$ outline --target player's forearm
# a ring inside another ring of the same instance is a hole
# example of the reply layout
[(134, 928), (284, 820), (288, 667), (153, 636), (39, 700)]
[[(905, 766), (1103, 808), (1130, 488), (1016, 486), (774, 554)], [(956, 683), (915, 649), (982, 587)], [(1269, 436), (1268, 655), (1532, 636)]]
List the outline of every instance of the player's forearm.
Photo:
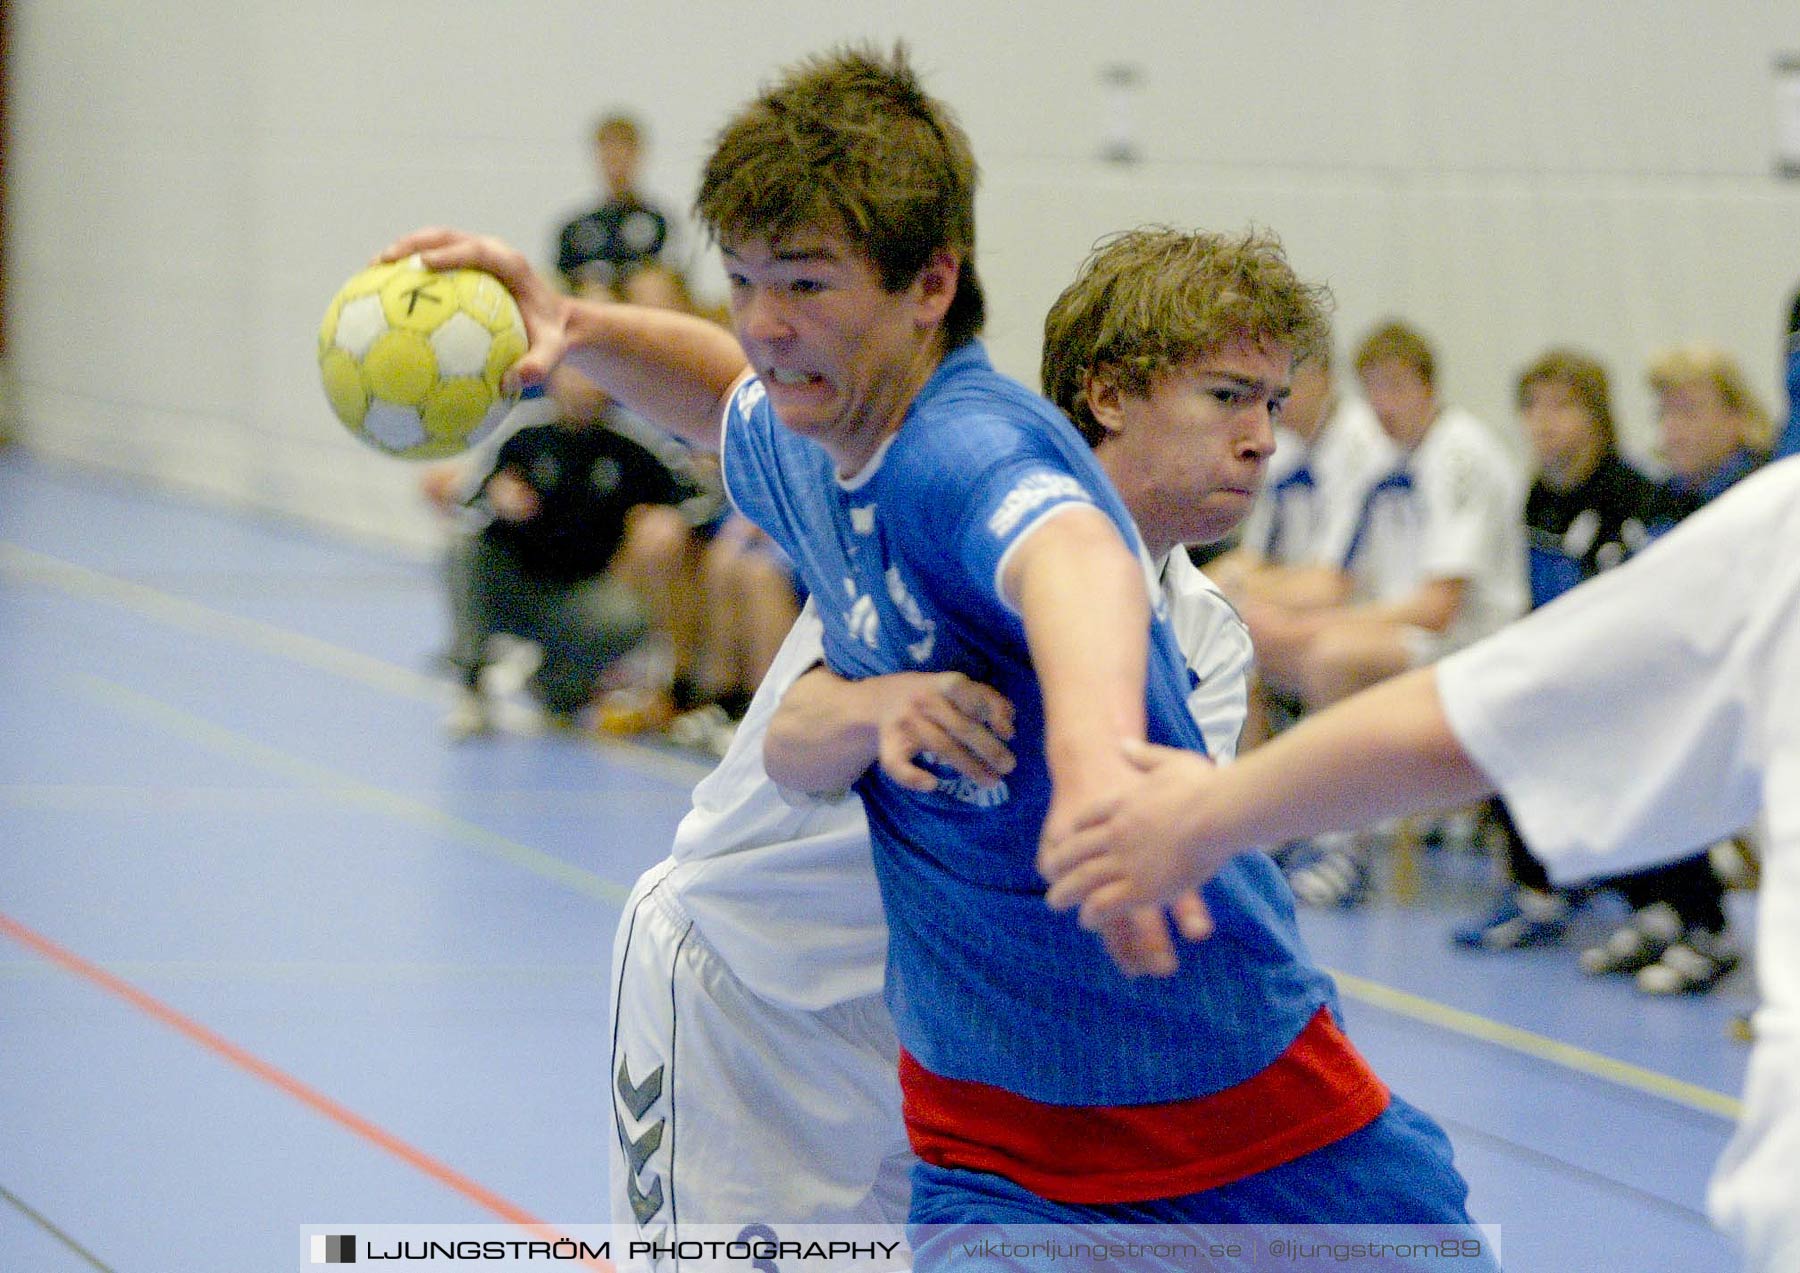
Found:
[(571, 300), (565, 313), (565, 332), (569, 345), (562, 362), (595, 382), (617, 401), (653, 424), (702, 449), (717, 450), (725, 395), (748, 367), (735, 338), (714, 323), (680, 312), (641, 306)]
[(821, 665), (801, 676), (787, 691), (765, 734), (763, 758), (766, 772), (778, 785), (815, 796), (843, 793), (877, 760), (879, 747), (878, 702), (883, 677), (865, 681), (846, 680)]
[(1121, 765), (1120, 740), (1144, 737), (1149, 605), (1143, 569), (1110, 522), (1095, 510), (1082, 509), (1057, 515), (1020, 546), (1007, 572), (1007, 588), (1021, 614), (1044, 705), (1046, 759), (1059, 797), (1079, 787), (1091, 793), (1107, 789), (1108, 775)]
[(1397, 677), (1312, 716), (1218, 772), (1196, 800), (1194, 833), (1207, 855), (1222, 860), (1250, 848), (1272, 846), (1328, 830), (1351, 829), (1415, 810), (1451, 807), (1491, 794), (1493, 785), (1462, 748), (1450, 728), (1439, 697), (1434, 669), (1426, 668)]

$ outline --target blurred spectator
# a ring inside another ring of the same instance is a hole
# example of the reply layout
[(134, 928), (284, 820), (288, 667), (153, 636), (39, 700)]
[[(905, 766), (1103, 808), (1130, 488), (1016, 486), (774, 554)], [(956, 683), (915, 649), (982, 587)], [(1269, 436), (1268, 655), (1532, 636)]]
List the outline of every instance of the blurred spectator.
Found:
[(493, 636), (506, 634), (534, 643), (542, 659), (525, 685), (553, 722), (569, 725), (594, 696), (605, 670), (636, 645), (650, 628), (650, 611), (644, 596), (611, 567), (649, 507), (675, 505), (694, 493), (654, 455), (610, 425), (604, 413), (595, 418), (559, 414), (552, 422), (521, 427), (501, 444), (489, 469), (475, 480), (458, 465), (436, 466), (422, 479), (427, 496), (448, 512), (460, 503), (479, 514), (478, 526), (455, 534), (448, 554), (447, 575), (453, 637), (449, 660), (459, 678), (459, 695), (445, 726), (456, 739), (487, 731), (494, 721), (482, 680)]
[[(1343, 604), (1349, 586), (1327, 540), (1328, 534), (1360, 507), (1371, 484), (1391, 470), (1397, 453), (1366, 402), (1337, 393), (1329, 346), (1294, 368), (1291, 390), (1275, 430), (1276, 447), (1263, 486), (1231, 550), (1204, 563), (1205, 572), (1243, 613), (1257, 604), (1303, 610)], [(1299, 711), (1297, 702), (1275, 700), (1268, 684), (1253, 675), (1242, 745), (1251, 748)]]
[[(1582, 582), (1621, 563), (1648, 543), (1655, 530), (1669, 521), (1668, 504), (1660, 485), (1626, 463), (1620, 454), (1606, 371), (1596, 360), (1575, 350), (1551, 349), (1532, 362), (1518, 377), (1515, 399), (1537, 467), (1525, 505), (1532, 607), (1544, 605)], [(1453, 934), (1457, 944), (1479, 949), (1519, 949), (1561, 942), (1575, 898), (1552, 887), (1543, 865), (1528, 851), (1503, 803), (1497, 797), (1489, 807), (1505, 842), (1506, 890), (1486, 918)]]
[[(675, 743), (722, 755), (757, 686), (798, 614), (801, 602), (789, 563), (768, 538), (743, 519), (729, 513), (712, 457), (692, 457), (688, 462), (703, 468), (719, 498), (696, 516), (691, 504), (683, 522), (669, 510), (647, 510), (619, 568), (651, 600), (655, 622), (670, 638), (673, 671), (666, 690), (624, 690), (601, 716), (602, 727), (617, 734), (664, 728)], [(698, 312), (684, 275), (660, 262), (641, 262), (629, 268), (617, 279), (616, 292), (626, 302)]]
[(586, 296), (613, 290), (631, 266), (659, 259), (669, 245), (670, 225), (664, 212), (640, 193), (638, 186), (644, 146), (643, 128), (632, 115), (612, 112), (599, 121), (594, 132), (595, 158), (604, 198), (598, 207), (569, 221), (560, 232), (557, 267), (569, 291)]
[(1648, 376), (1656, 395), (1660, 455), (1670, 471), (1668, 490), (1683, 512), (1693, 512), (1769, 459), (1775, 438), (1773, 416), (1757, 398), (1739, 364), (1721, 348), (1699, 343), (1670, 348), (1653, 357)]
[[(1435, 355), (1427, 339), (1406, 324), (1391, 321), (1375, 329), (1360, 345), (1354, 364), (1368, 403), (1395, 449), (1396, 462), (1324, 536), (1339, 573), (1332, 603), (1305, 607), (1252, 601), (1245, 608), (1266, 685), (1310, 711), (1451, 652), (1496, 629), (1522, 612), (1527, 604), (1522, 514), (1524, 479), (1488, 427), (1460, 408), (1439, 403)], [(1311, 905), (1349, 905), (1363, 897), (1368, 875), (1367, 846), (1354, 836), (1334, 835), (1285, 857), (1297, 898)]]
[(1326, 542), (1326, 532), (1361, 504), (1371, 483), (1392, 469), (1396, 452), (1367, 403), (1337, 393), (1329, 348), (1295, 367), (1290, 392), (1275, 430), (1276, 448), (1261, 490), (1242, 528), (1237, 548), (1207, 566), (1208, 575), (1229, 595), (1254, 597), (1304, 606), (1317, 597), (1333, 603), (1343, 599), (1337, 584), (1340, 574)]

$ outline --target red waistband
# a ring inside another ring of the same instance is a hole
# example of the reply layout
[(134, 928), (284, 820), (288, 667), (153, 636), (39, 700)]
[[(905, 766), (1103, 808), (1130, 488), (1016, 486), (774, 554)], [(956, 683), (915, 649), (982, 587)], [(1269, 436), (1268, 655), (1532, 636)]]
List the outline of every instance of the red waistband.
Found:
[(1372, 1122), (1388, 1106), (1389, 1091), (1338, 1028), (1328, 1009), (1322, 1007), (1275, 1062), (1243, 1083), (1203, 1097), (1137, 1106), (1067, 1106), (1042, 1103), (991, 1085), (933, 1075), (903, 1050), (899, 1070), (908, 1135), (916, 1155), (932, 1165), (998, 1174), (1052, 1201), (1091, 1204), (1134, 1202), (1200, 1192), (1273, 1168), (1337, 1141)]

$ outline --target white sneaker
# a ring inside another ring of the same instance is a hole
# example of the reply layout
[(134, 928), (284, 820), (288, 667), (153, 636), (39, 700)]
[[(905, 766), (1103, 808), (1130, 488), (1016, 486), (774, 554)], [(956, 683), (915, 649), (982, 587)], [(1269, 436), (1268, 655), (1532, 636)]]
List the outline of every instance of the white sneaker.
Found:
[(1668, 948), (1681, 937), (1683, 928), (1679, 915), (1668, 902), (1656, 902), (1636, 911), (1628, 921), (1609, 934), (1601, 944), (1583, 950), (1579, 956), (1579, 965), (1588, 975), (1633, 974), (1657, 962)]
[(670, 740), (678, 745), (706, 752), (716, 757), (723, 757), (735, 735), (737, 724), (720, 705), (712, 702), (677, 716), (670, 724), (668, 734)]
[(503, 634), (497, 634), (487, 639), (485, 661), (480, 672), (480, 688), (486, 694), (499, 698), (524, 691), (530, 679), (543, 664), (543, 650), (536, 642)]
[(1358, 907), (1367, 899), (1370, 885), (1368, 851), (1352, 833), (1327, 833), (1314, 838), (1306, 849), (1290, 857), (1283, 869), (1296, 901), (1305, 906), (1322, 909)]
[(456, 691), (456, 697), (442, 724), (451, 742), (458, 742), (492, 732), (494, 725), (487, 698), (477, 690), (461, 686)]

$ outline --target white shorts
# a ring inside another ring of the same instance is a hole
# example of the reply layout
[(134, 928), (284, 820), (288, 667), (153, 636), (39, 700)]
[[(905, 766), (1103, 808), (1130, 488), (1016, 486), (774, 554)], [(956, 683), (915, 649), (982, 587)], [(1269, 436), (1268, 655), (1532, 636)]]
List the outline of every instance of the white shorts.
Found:
[(688, 919), (666, 878), (675, 864), (666, 861), (640, 877), (621, 918), (613, 955), (614, 1015), (610, 1071), (617, 1149), (610, 1157), (613, 1222), (662, 1238), (673, 1224), (760, 1226), (846, 1224), (890, 1226), (898, 1239), (909, 1208), (912, 1156), (903, 1131), (897, 1071), (898, 1045), (890, 1015), (877, 995), (810, 1012), (779, 1006), (748, 992)]

